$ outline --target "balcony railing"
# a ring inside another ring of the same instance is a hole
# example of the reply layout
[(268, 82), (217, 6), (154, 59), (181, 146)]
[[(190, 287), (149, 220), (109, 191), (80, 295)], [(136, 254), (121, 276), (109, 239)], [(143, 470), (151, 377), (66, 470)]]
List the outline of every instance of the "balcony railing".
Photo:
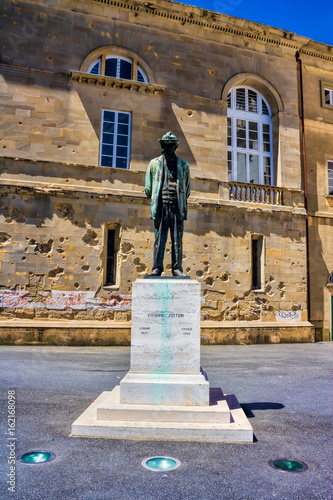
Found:
[(237, 182), (229, 182), (229, 199), (231, 200), (265, 204), (274, 205), (283, 205), (283, 189), (278, 187), (243, 183)]

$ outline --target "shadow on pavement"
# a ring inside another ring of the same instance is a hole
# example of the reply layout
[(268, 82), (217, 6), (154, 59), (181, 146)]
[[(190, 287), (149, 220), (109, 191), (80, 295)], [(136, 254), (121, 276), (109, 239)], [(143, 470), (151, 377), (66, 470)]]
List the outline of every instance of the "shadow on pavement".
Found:
[(254, 418), (255, 416), (253, 412), (253, 411), (260, 410), (277, 410), (281, 409), (285, 407), (284, 405), (280, 403), (268, 402), (254, 402), (252, 403), (245, 403), (241, 404), (241, 406), (245, 414), (248, 418)]

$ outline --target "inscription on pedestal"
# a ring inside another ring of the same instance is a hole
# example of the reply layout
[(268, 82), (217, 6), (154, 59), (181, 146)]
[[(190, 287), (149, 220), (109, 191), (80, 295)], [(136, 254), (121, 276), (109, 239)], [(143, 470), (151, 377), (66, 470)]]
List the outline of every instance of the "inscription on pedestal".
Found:
[(136, 281), (133, 285), (132, 331), (131, 338), (131, 370), (158, 373), (200, 373), (200, 284), (193, 280), (152, 280), (146, 279)]

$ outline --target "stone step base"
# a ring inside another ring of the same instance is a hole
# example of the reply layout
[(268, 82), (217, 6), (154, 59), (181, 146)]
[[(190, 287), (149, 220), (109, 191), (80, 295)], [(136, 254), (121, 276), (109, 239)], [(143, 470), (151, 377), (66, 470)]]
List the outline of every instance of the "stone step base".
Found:
[[(72, 425), (71, 437), (81, 437), (142, 440), (158, 440), (179, 441), (247, 443), (253, 442), (253, 431), (252, 427), (234, 395), (224, 395), (218, 404), (201, 407), (176, 407), (156, 406), (144, 408), (145, 405), (123, 405), (119, 403), (119, 385), (112, 392), (103, 392)], [(212, 401), (216, 400), (218, 394), (222, 394), (221, 390), (212, 389)], [(129, 412), (133, 412), (131, 417), (127, 414), (126, 419), (122, 418)], [(118, 412), (120, 420), (113, 420)], [(208, 420), (202, 422), (205, 412)], [(187, 420), (182, 420), (185, 413)], [(195, 421), (199, 416), (200, 421)], [(217, 416), (220, 415), (220, 422)], [(214, 421), (209, 421), (212, 417)]]
[(209, 383), (203, 372), (193, 373), (146, 373), (134, 372), (130, 370), (125, 376), (120, 383), (120, 403), (125, 404), (188, 406), (209, 406)]
[(110, 394), (104, 406), (97, 407), (97, 420), (126, 421), (142, 422), (146, 421), (157, 422), (161, 421), (165, 422), (218, 423), (230, 423), (232, 419), (230, 410), (221, 390), (217, 389), (211, 389), (211, 404), (208, 406), (177, 406), (134, 404), (124, 404), (120, 403), (119, 385)]

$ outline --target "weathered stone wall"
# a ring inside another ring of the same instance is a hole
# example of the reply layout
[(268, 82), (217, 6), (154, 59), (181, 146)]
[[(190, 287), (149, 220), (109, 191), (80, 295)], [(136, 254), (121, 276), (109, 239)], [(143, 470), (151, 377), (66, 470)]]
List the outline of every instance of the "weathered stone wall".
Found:
[[(129, 319), (131, 285), (134, 280), (145, 275), (152, 265), (153, 236), (148, 204), (144, 197), (133, 200), (105, 197), (101, 200), (76, 195), (71, 197), (61, 191), (61, 197), (23, 194), (18, 187), (15, 192), (8, 192), (2, 199), (3, 227), (7, 229), (1, 233), (1, 253), (2, 269), (0, 285), (3, 289), (3, 316), (10, 317), (81, 319)], [(306, 272), (304, 216), (295, 216), (294, 211), (266, 210), (264, 219), (261, 210), (238, 207), (236, 214), (234, 208), (211, 204), (208, 210), (191, 203), (185, 228), (183, 265), (186, 273), (201, 283), (203, 296), (202, 316), (204, 320), (275, 321), (276, 311), (301, 311), (301, 320), (306, 321)], [(117, 285), (104, 288), (105, 252), (105, 227), (118, 224), (120, 229), (117, 269)], [(251, 290), (251, 236), (259, 231), (265, 239), (265, 287), (261, 290)], [(168, 243), (165, 260), (166, 272), (171, 272), (170, 247)], [(74, 292), (71, 296), (64, 293), (60, 300), (58, 292)], [(82, 299), (76, 298), (79, 291)], [(13, 301), (16, 293), (18, 302)]]
[(310, 321), (315, 325), (317, 340), (331, 340), (333, 333), (332, 287), (328, 287), (328, 276), (333, 270), (333, 197), (328, 195), (328, 183), (327, 160), (333, 161), (333, 107), (324, 107), (322, 92), (326, 84), (333, 86), (332, 69), (332, 61), (322, 60), (318, 61), (311, 57), (305, 55), (302, 57), (304, 104), (304, 129), (306, 149), (307, 189), (309, 220), (309, 270), (310, 300)]

